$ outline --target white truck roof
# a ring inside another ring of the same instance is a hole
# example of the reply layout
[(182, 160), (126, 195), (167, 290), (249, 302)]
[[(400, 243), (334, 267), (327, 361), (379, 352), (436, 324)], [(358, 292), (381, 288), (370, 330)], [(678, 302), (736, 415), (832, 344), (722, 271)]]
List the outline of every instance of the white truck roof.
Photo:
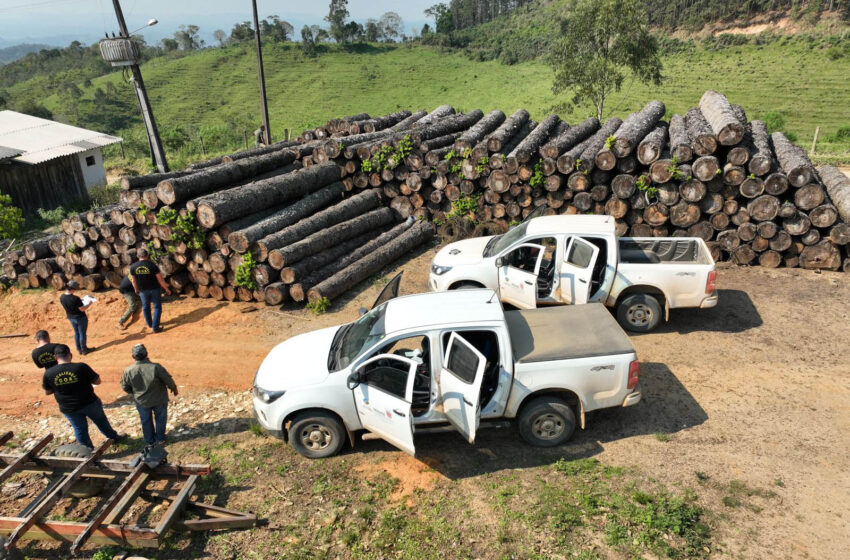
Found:
[(612, 216), (598, 215), (560, 215), (556, 216), (543, 216), (532, 219), (527, 224), (526, 235), (549, 234), (574, 231), (585, 234), (590, 233), (615, 234), (615, 220)]
[(436, 292), (408, 295), (392, 299), (387, 304), (384, 328), (387, 333), (428, 326), (503, 321), (504, 312), (497, 294), (491, 289), (466, 289), (443, 292)]

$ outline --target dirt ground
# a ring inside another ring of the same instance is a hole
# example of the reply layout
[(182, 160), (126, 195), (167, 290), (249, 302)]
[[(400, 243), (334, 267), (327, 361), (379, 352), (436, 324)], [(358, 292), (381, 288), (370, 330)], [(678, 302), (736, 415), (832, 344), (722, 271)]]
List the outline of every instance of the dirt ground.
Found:
[[(718, 281), (721, 301), (716, 309), (673, 311), (670, 322), (654, 333), (632, 337), (642, 363), (641, 381), (645, 397), (638, 406), (589, 414), (587, 428), (561, 449), (541, 450), (525, 446), (508, 430), (482, 430), (474, 447), (451, 435), (417, 437), (418, 457), (413, 459), (381, 442), (364, 442), (319, 469), (344, 469), (369, 478), (383, 472), (399, 480), (392, 492), (393, 500), (417, 500), (459, 488), (473, 498), (490, 477), (530, 471), (564, 458), (594, 457), (604, 464), (636, 468), (649, 479), (682, 488), (704, 481), (700, 502), (714, 511), (712, 558), (777, 558), (844, 559), (850, 549), (850, 368), (846, 353), (850, 339), (850, 275), (721, 266)], [(90, 315), (89, 342), (99, 350), (85, 358), (105, 380), (98, 392), (107, 404), (121, 394), (117, 382), (134, 343), (145, 342), (153, 359), (162, 362), (174, 375), (182, 391), (175, 409), (180, 430), (207, 431), (219, 417), (233, 417), (234, 426), (248, 427), (252, 375), (271, 346), (295, 334), (355, 319), (359, 306), (369, 306), (392, 271), (383, 277), (363, 284), (318, 318), (296, 307), (275, 308), (199, 300), (179, 300), (166, 302), (163, 334), (144, 333), (140, 321), (123, 334), (114, 327), (124, 302), (116, 292), (101, 293)], [(0, 340), (0, 431), (10, 428), (35, 433), (64, 425), (53, 400), (42, 396), (39, 373), (29, 359), (32, 338)], [(72, 341), (72, 333), (52, 290), (0, 296), (0, 334), (33, 333), (40, 328), (49, 329), (55, 341)], [(427, 250), (395, 268), (405, 270), (404, 293), (424, 291), (428, 264), (436, 249)], [(301, 470), (298, 480), (278, 468), (281, 484), (319, 484), (323, 476), (311, 463), (286, 451), (285, 459)], [(761, 507), (735, 507), (723, 498), (730, 481), (761, 491)], [(172, 451), (183, 460), (198, 460), (197, 434)], [(483, 558), (497, 557), (495, 551), (465, 542)], [(288, 499), (266, 510), (273, 526), (275, 508), (295, 507)], [(114, 413), (133, 426), (133, 411), (126, 407)], [(271, 484), (265, 476), (242, 483), (247, 487)], [(242, 556), (206, 552), (197, 558), (233, 558)], [(245, 435), (227, 441), (239, 446)], [(316, 497), (302, 507), (313, 508)]]

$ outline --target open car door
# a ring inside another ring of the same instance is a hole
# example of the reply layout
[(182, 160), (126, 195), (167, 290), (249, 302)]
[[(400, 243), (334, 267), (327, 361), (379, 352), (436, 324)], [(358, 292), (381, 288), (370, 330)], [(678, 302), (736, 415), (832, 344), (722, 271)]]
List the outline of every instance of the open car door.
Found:
[(352, 390), (357, 411), (363, 427), (405, 452), (414, 455), (413, 430), (411, 408), (414, 376), (418, 362), (408, 358), (393, 354), (380, 354), (369, 359), (359, 365), (349, 379), (349, 386)]
[(391, 279), (384, 288), (376, 299), (371, 308), (371, 310), (386, 302), (399, 296), (400, 284), (403, 272), (401, 271)]
[(563, 302), (570, 304), (586, 304), (590, 296), (591, 282), (595, 265), (599, 255), (599, 248), (591, 243), (579, 237), (573, 237), (567, 247), (564, 261), (561, 266), (561, 291)]
[(439, 390), (444, 413), (449, 422), (473, 444), (480, 419), (480, 394), (486, 362), (486, 358), (458, 333), (454, 331), (449, 338), (439, 378)]
[(541, 245), (527, 243), (517, 246), (507, 254), (497, 260), (500, 299), (521, 309), (536, 309), (537, 297), (537, 281), (545, 248)]

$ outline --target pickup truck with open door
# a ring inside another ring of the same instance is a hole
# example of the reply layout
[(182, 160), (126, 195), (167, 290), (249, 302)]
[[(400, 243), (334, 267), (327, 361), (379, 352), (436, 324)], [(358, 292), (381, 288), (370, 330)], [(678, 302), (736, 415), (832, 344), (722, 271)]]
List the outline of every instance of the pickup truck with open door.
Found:
[(615, 219), (608, 216), (563, 215), (532, 217), (502, 235), (468, 239), (449, 244), (439, 251), (432, 263), (428, 286), (433, 292), (470, 288), (488, 288), (496, 291), (502, 301), (521, 309), (531, 309), (542, 306), (599, 302), (615, 310), (619, 322), (625, 329), (636, 332), (650, 332), (675, 308), (710, 308), (717, 304), (715, 264), (705, 243), (701, 238), (674, 237), (630, 238), (615, 236)]
[(634, 405), (641, 399), (635, 350), (621, 328), (601, 304), (505, 312), (493, 290), (465, 290), (445, 293), (427, 293), (388, 299), (352, 323), (296, 336), (276, 346), (264, 360), (254, 379), (253, 397), (255, 416), (265, 431), (288, 440), (299, 453), (315, 459), (336, 454), (347, 440), (354, 444), (354, 433), (362, 430), (414, 455), (415, 432), (455, 430), (472, 443), (481, 424), (516, 420), (523, 439), (536, 446), (556, 446), (569, 440), (577, 424), (583, 428), (586, 411)]

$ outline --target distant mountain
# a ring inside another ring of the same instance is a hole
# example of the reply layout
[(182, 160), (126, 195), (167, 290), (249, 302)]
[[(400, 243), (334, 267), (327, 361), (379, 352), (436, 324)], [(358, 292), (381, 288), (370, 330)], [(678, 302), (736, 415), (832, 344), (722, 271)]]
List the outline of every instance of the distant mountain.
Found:
[(32, 52), (37, 52), (43, 49), (50, 48), (50, 45), (44, 44), (38, 44), (26, 43), (6, 47), (4, 48), (0, 48), (0, 65), (6, 64), (14, 61)]

